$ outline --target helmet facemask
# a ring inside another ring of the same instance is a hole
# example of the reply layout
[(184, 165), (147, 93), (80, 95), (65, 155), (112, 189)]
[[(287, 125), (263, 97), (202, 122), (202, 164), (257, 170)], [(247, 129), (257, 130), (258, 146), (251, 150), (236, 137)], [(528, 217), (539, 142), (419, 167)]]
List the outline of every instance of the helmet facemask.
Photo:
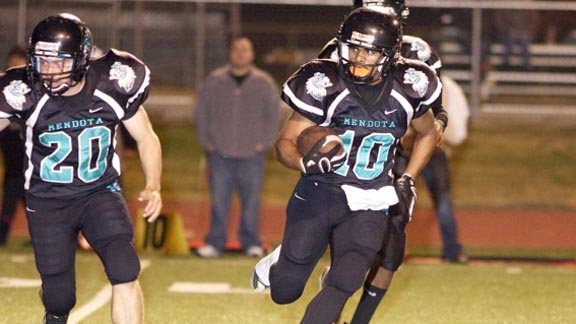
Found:
[[(345, 74), (356, 84), (374, 84), (382, 80), (389, 70), (396, 59), (397, 48), (380, 49), (377, 51), (371, 48), (339, 41), (338, 48), (339, 58)], [(363, 62), (357, 59), (364, 56)], [(363, 53), (354, 54), (361, 51)]]
[(37, 25), (32, 35), (27, 53), (28, 59), (28, 71), (32, 81), (41, 83), (50, 95), (61, 95), (81, 81), (86, 73), (92, 48), (92, 36), (88, 28), (77, 17), (67, 14), (49, 17)]
[(44, 51), (38, 50), (38, 42), (37, 45), (30, 57), (32, 65), (33, 73), (51, 95), (59, 95), (65, 92), (70, 88), (74, 86), (80, 81), (82, 76), (78, 72), (78, 59), (75, 54), (59, 53), (48, 53)]

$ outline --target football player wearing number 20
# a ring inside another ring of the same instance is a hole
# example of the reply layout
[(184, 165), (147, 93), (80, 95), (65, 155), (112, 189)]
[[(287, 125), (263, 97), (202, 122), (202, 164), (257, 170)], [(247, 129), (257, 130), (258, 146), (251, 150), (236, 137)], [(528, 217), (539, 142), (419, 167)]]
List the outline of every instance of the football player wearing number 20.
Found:
[(90, 61), (93, 41), (90, 29), (77, 17), (69, 13), (46, 17), (34, 29), (29, 42), (26, 67), (12, 69), (0, 78), (0, 129), (6, 127), (12, 119), (22, 119), (26, 126), (25, 186), (26, 194), (26, 213), (35, 256), (36, 265), (42, 280), (41, 297), (45, 310), (44, 323), (66, 323), (70, 311), (76, 303), (74, 261), (78, 235), (80, 229), (101, 260), (112, 287), (112, 322), (119, 324), (143, 324), (143, 302), (138, 279), (140, 263), (133, 245), (133, 228), (130, 215), (118, 181), (120, 173), (119, 157), (115, 150), (115, 135), (118, 125), (121, 121), (137, 142), (145, 179), (145, 186), (138, 199), (145, 203), (143, 216), (152, 223), (158, 216), (162, 206), (160, 187), (162, 163), (160, 143), (142, 106), (148, 94), (150, 76), (148, 67), (128, 53), (112, 50), (97, 60)]
[[(411, 204), (414, 180), (426, 164), (436, 145), (437, 133), (430, 105), (441, 95), (441, 84), (434, 72), (427, 66), (416, 61), (403, 60), (398, 54), (402, 37), (401, 23), (395, 16), (387, 14), (380, 6), (356, 8), (344, 20), (337, 35), (338, 45), (338, 60), (314, 60), (305, 64), (287, 80), (283, 88), (282, 98), (294, 111), (282, 126), (275, 147), (278, 160), (286, 167), (301, 171), (303, 175), (294, 190), (287, 207), (287, 217), (282, 244), (271, 253), (256, 264), (252, 278), (252, 287), (258, 291), (269, 287), (273, 301), (279, 304), (291, 303), (299, 298), (316, 264), (329, 246), (332, 266), (326, 284), (308, 305), (301, 323), (328, 324), (336, 320), (348, 298), (362, 285), (366, 272), (381, 246), (387, 214), (391, 206), (398, 205), (408, 209)], [(306, 168), (301, 166), (316, 164), (301, 160), (321, 154), (302, 156), (297, 152), (295, 143), (300, 132), (314, 124), (336, 129), (347, 154), (344, 158), (330, 156), (323, 159), (335, 162), (331, 168)], [(395, 182), (391, 171), (396, 145), (411, 125), (417, 133), (412, 158), (400, 180)]]

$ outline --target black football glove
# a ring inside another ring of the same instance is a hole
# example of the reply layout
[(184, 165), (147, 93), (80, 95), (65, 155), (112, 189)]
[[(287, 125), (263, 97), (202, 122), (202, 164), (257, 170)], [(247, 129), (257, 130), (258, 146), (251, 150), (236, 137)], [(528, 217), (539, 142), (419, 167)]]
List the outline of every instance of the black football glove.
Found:
[(415, 203), (417, 196), (414, 178), (407, 174), (404, 174), (396, 180), (394, 184), (395, 190), (397, 194), (399, 201), (399, 208), (402, 214), (407, 215), (410, 221), (411, 220)]
[[(345, 163), (346, 157), (346, 153), (342, 147), (342, 143), (339, 137), (335, 135), (330, 135), (320, 140), (310, 149), (309, 153), (300, 160), (302, 172), (307, 175), (318, 174), (323, 174), (332, 172)], [(320, 149), (333, 141), (338, 141), (340, 145), (336, 145), (335, 147), (324, 153), (320, 151)]]

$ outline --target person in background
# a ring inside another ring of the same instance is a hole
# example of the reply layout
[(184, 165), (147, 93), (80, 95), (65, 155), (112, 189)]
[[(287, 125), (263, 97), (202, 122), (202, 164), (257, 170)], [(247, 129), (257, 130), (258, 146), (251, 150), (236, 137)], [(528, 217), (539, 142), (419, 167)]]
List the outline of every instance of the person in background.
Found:
[[(4, 164), (4, 181), (3, 188), (2, 207), (0, 217), (0, 246), (4, 245), (7, 243), (12, 224), (16, 211), (17, 205), (19, 201), (25, 204), (24, 183), (23, 165), (24, 157), (24, 144), (21, 125), (17, 122), (12, 122), (9, 126), (0, 133), (0, 150), (2, 151)], [(17, 45), (11, 49), (8, 55), (6, 65), (6, 69), (22, 66), (26, 66), (26, 51), (24, 47)]]
[(500, 42), (503, 46), (503, 67), (511, 67), (511, 56), (518, 53), (521, 57), (521, 67), (524, 69), (530, 69), (530, 47), (540, 27), (541, 15), (537, 10), (529, 9), (496, 9), (494, 13), (494, 23), (498, 32)]
[(152, 223), (158, 216), (163, 205), (160, 192), (162, 163), (160, 142), (142, 105), (148, 95), (150, 76), (149, 70), (144, 63), (128, 53), (111, 50), (102, 58), (91, 61), (90, 57), (93, 41), (91, 32), (84, 22), (72, 14), (64, 13), (45, 18), (36, 25), (29, 40), (26, 66), (8, 70), (0, 80), (0, 130), (8, 126), (13, 119), (24, 120), (26, 127), (25, 183), (26, 197), (26, 213), (37, 268), (42, 281), (40, 295), (45, 311), (43, 324), (66, 324), (69, 313), (76, 304), (75, 256), (79, 230), (83, 233), (101, 260), (112, 288), (111, 309), (112, 322), (118, 324), (140, 324), (144, 322), (143, 298), (139, 283), (140, 261), (134, 246), (133, 224), (122, 190), (117, 180), (120, 175), (120, 160), (116, 152), (114, 137), (119, 123), (123, 123), (137, 142), (145, 180), (145, 187), (138, 196), (139, 201), (145, 202), (142, 216)]
[[(398, 55), (402, 36), (401, 21), (380, 6), (368, 6), (355, 9), (344, 20), (337, 35), (338, 60), (318, 59), (304, 65), (286, 81), (283, 91), (283, 99), (294, 111), (281, 128), (276, 144), (277, 159), (286, 167), (301, 171), (302, 175), (288, 203), (286, 222), (282, 244), (255, 265), (252, 277), (252, 287), (256, 290), (270, 289), (272, 300), (279, 304), (292, 303), (301, 296), (307, 281), (318, 261), (330, 246), (331, 268), (326, 277), (324, 286), (309, 304), (301, 322), (305, 324), (327, 324), (335, 321), (349, 297), (362, 286), (367, 272), (381, 247), (389, 218), (395, 215), (403, 222), (409, 222), (415, 197), (415, 180), (435, 149), (438, 135), (430, 105), (440, 97), (442, 87), (438, 77), (427, 65), (415, 60), (405, 60)], [(344, 148), (344, 156), (333, 150), (327, 152), (320, 150), (328, 138), (319, 143), (303, 157), (296, 148), (297, 138), (304, 129), (315, 125), (333, 128), (338, 134)], [(411, 126), (417, 133), (411, 158), (404, 174), (396, 178), (391, 172), (398, 143)]]
[(200, 143), (206, 154), (211, 198), (211, 220), (209, 232), (204, 240), (205, 244), (196, 250), (200, 257), (217, 257), (223, 252), (227, 239), (228, 222), (233, 194), (236, 188), (240, 198), (241, 212), (238, 236), (245, 254), (252, 257), (261, 257), (264, 253), (259, 231), (260, 223), (260, 198), (265, 168), (266, 152), (272, 146), (278, 127), (280, 117), (278, 88), (270, 75), (253, 65), (255, 57), (252, 41), (246, 37), (234, 37), (230, 43), (229, 64), (212, 71), (199, 89), (195, 115), (197, 135)]

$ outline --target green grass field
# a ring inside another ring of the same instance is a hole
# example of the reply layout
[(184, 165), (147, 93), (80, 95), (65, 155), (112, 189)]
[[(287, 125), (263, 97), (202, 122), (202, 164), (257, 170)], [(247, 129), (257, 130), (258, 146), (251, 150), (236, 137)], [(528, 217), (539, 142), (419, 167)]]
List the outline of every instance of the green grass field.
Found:
[[(563, 267), (546, 264), (514, 263), (489, 263), (475, 262), (466, 266), (409, 260), (398, 273), (392, 287), (378, 311), (372, 323), (437, 324), (526, 324), (530, 323), (563, 324), (576, 323), (576, 310), (573, 306), (576, 294), (573, 288), (576, 269), (573, 265)], [(147, 324), (194, 324), (199, 323), (268, 324), (298, 323), (307, 303), (318, 289), (318, 275), (323, 266), (328, 264), (327, 257), (322, 260), (311, 278), (303, 296), (295, 303), (285, 306), (274, 305), (267, 293), (253, 293), (248, 288), (249, 277), (256, 260), (239, 255), (231, 254), (217, 260), (206, 260), (195, 257), (171, 257), (146, 251), (141, 257), (147, 265), (141, 275), (141, 284), (145, 296)], [(43, 310), (38, 295), (37, 276), (30, 247), (19, 240), (0, 250), (0, 324), (40, 323)], [(100, 263), (94, 253), (81, 251), (77, 258), (77, 280), (78, 300), (74, 311), (85, 310), (96, 298), (97, 293), (107, 286)], [(82, 321), (73, 323), (92, 324), (109, 323), (109, 303), (104, 301), (101, 306), (85, 316)], [(220, 293), (208, 292), (206, 286), (191, 292), (169, 292), (170, 287), (176, 284), (210, 284), (221, 289)], [(345, 309), (343, 319), (349, 320), (360, 295), (354, 294)], [(20, 278), (20, 287), (6, 287), (6, 283), (14, 283)]]
[[(576, 186), (572, 185), (576, 177), (576, 155), (574, 151), (576, 140), (573, 123), (562, 123), (549, 121), (516, 123), (508, 122), (504, 120), (479, 122), (471, 125), (468, 140), (454, 150), (452, 160), (454, 205), (458, 207), (562, 209), (576, 210)], [(163, 143), (164, 159), (163, 194), (166, 200), (193, 200), (206, 199), (205, 175), (202, 163), (202, 154), (195, 139), (193, 125), (157, 125), (156, 129)], [(298, 177), (298, 173), (283, 167), (269, 155), (262, 201), (267, 204), (285, 204)], [(138, 159), (133, 157), (127, 160), (125, 164), (126, 188), (129, 195), (135, 195), (142, 185)], [(420, 194), (419, 199), (419, 207), (428, 207), (430, 203), (427, 194)], [(427, 191), (423, 187), (421, 192)]]
[[(534, 263), (504, 262), (477, 262), (464, 266), (409, 260), (400, 270), (373, 323), (434, 324), (515, 324), (550, 323), (565, 324), (576, 323), (575, 290), (576, 267)], [(469, 141), (454, 151), (452, 167), (454, 200), (457, 209), (467, 207), (576, 210), (576, 163), (574, 127), (569, 123), (543, 123), (512, 124), (484, 122), (471, 126)], [(171, 257), (147, 251), (141, 255), (147, 266), (142, 272), (141, 282), (146, 300), (146, 317), (149, 324), (298, 323), (308, 302), (318, 288), (317, 278), (321, 268), (329, 263), (327, 258), (322, 260), (312, 277), (302, 299), (288, 306), (275, 306), (267, 294), (256, 294), (248, 290), (249, 278), (256, 260), (232, 254), (216, 260), (203, 260), (196, 257)], [(40, 323), (43, 310), (38, 295), (39, 278), (34, 265), (32, 250), (23, 240), (17, 238), (11, 241), (8, 247), (0, 248), (0, 324)], [(191, 125), (157, 125), (156, 129), (163, 143), (164, 157), (163, 195), (165, 200), (186, 200), (197, 201), (207, 199), (202, 156)], [(74, 311), (81, 311), (93, 304), (98, 292), (105, 291), (107, 283), (98, 259), (91, 252), (79, 252), (77, 259), (77, 279), (78, 301)], [(264, 203), (284, 205), (299, 174), (281, 167), (270, 154), (264, 191)], [(128, 197), (134, 197), (143, 184), (137, 157), (129, 157), (125, 162), (124, 184)], [(109, 323), (109, 303), (103, 300), (103, 305), (80, 321), (71, 323), (94, 324)], [(556, 257), (576, 259), (576, 251), (534, 251), (532, 255), (551, 258)], [(474, 256), (514, 256), (519, 252), (508, 250), (471, 251)], [(168, 291), (175, 284), (201, 284), (196, 293)], [(349, 320), (359, 296), (355, 294), (344, 311), (344, 320)], [(426, 194), (420, 194), (418, 205), (426, 209), (431, 204)], [(206, 291), (208, 282), (224, 291), (217, 293)], [(425, 250), (410, 252), (416, 255), (438, 254)]]

